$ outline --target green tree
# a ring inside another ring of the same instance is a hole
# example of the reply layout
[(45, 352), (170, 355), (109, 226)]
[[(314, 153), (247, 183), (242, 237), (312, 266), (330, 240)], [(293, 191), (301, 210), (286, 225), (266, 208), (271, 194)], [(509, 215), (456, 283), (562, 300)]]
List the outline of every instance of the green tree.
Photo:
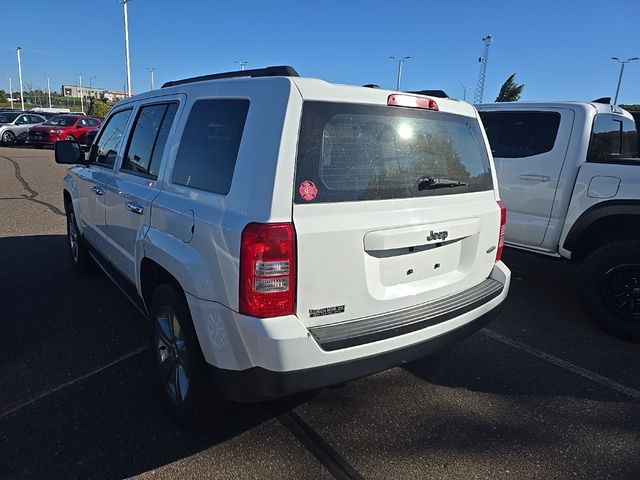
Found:
[(106, 102), (106, 101), (92, 97), (89, 105), (88, 114), (93, 116), (102, 117), (106, 117), (110, 109)]
[(619, 106), (624, 109), (628, 111), (640, 111), (640, 104), (620, 104)]
[(7, 101), (7, 96), (5, 91), (4, 90), (0, 90), (0, 103), (6, 103)]
[(503, 84), (495, 101), (496, 102), (507, 102), (518, 101), (524, 88), (524, 84), (518, 85), (515, 81), (515, 73), (508, 77), (508, 78)]

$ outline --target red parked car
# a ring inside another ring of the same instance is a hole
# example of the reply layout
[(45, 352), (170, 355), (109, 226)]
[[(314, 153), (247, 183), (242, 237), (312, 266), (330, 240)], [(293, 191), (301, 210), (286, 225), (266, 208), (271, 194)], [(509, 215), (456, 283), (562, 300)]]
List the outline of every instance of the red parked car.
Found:
[(28, 135), (28, 143), (37, 148), (55, 143), (59, 140), (77, 140), (85, 135), (90, 131), (99, 129), (101, 124), (101, 120), (97, 118), (79, 115), (59, 115), (42, 124), (31, 128)]

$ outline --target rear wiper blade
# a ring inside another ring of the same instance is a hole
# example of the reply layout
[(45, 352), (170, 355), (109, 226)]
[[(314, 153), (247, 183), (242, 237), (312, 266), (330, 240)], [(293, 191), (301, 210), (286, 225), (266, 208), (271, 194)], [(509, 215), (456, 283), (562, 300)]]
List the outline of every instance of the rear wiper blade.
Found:
[(421, 177), (418, 181), (418, 190), (422, 191), (423, 190), (443, 188), (447, 188), (463, 186), (467, 186), (469, 184), (461, 181), (441, 178), (427, 177)]

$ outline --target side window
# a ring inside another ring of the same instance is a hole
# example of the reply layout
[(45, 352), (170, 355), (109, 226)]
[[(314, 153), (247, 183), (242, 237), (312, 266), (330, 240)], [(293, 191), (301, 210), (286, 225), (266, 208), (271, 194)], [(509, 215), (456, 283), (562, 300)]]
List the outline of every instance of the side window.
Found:
[(625, 159), (636, 158), (638, 154), (638, 134), (633, 121), (625, 117), (608, 114), (602, 114), (595, 117), (589, 148), (587, 155), (587, 161), (615, 161), (618, 159)]
[(177, 104), (160, 104), (143, 107), (138, 114), (122, 168), (130, 172), (157, 178), (159, 168), (167, 138), (177, 109)]
[(528, 112), (524, 111), (512, 112), (481, 112), (480, 115), (484, 125), (491, 148), (494, 157), (505, 158), (522, 158), (542, 154), (552, 150), (557, 136), (561, 117), (559, 113), (553, 112)]
[(127, 123), (132, 111), (131, 109), (126, 109), (113, 114), (108, 120), (104, 128), (102, 129), (100, 137), (95, 145), (95, 152), (90, 160), (96, 164), (108, 167), (113, 166), (120, 145), (124, 134)]
[(26, 115), (22, 115), (17, 119), (16, 123), (17, 125), (21, 125), (29, 123), (28, 117)]
[(194, 103), (188, 118), (176, 157), (172, 180), (176, 184), (182, 185), (219, 194), (226, 195), (230, 189), (237, 156), (249, 107), (249, 100), (231, 99), (217, 99), (215, 100), (201, 100)]

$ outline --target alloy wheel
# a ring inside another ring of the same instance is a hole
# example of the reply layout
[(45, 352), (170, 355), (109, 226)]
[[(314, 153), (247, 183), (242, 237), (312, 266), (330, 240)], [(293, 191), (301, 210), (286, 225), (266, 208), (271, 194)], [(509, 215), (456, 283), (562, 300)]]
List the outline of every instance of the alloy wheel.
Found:
[(166, 305), (159, 308), (155, 318), (156, 324), (156, 342), (156, 355), (162, 381), (171, 400), (177, 404), (182, 404), (188, 396), (190, 374), (187, 350), (183, 331), (178, 320), (176, 313), (171, 307)]
[(620, 265), (608, 271), (603, 278), (601, 292), (606, 305), (611, 310), (617, 315), (627, 320), (634, 322), (640, 322), (640, 265), (634, 264)]

